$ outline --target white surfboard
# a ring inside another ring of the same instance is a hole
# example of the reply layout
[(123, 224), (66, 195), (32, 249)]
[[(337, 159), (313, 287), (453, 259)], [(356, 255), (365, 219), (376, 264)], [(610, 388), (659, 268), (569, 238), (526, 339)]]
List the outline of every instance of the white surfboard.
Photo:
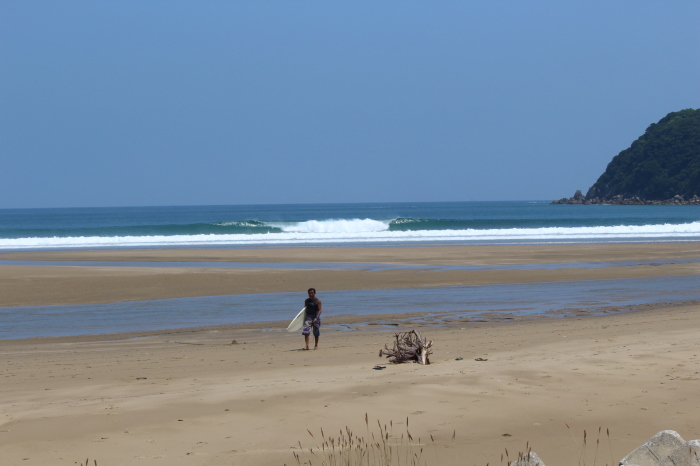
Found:
[(303, 325), (306, 312), (306, 307), (304, 307), (296, 316), (291, 322), (287, 328), (287, 332), (293, 332), (297, 331), (301, 329)]

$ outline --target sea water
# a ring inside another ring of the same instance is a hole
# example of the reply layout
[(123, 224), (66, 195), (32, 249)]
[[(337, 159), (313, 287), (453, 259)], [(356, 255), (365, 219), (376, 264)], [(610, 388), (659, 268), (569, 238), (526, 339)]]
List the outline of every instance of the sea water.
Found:
[(311, 245), (412, 244), (484, 244), (687, 241), (700, 241), (700, 206), (672, 206), (552, 205), (545, 201), (508, 202), (388, 203), (279, 205), (197, 206), (28, 209), (0, 209), (0, 251), (74, 248), (195, 247), (290, 247)]
[[(481, 320), (487, 315), (492, 319), (508, 319), (520, 316), (548, 315), (561, 317), (626, 311), (631, 306), (669, 304), (700, 299), (699, 277), (691, 275), (675, 277), (632, 278), (628, 279), (438, 287), (411, 289), (345, 290), (318, 290), (323, 303), (325, 322), (333, 323), (333, 316), (373, 314), (418, 313), (438, 326), (446, 312), (449, 319)], [(109, 333), (208, 326), (222, 324), (285, 321), (290, 320), (302, 306), (307, 294), (303, 290), (296, 292), (181, 298), (119, 303), (0, 308), (0, 339)], [(283, 332), (285, 324), (270, 329)]]
[[(0, 209), (0, 251), (97, 248), (280, 247), (367, 245), (524, 244), (700, 241), (700, 206), (612, 206), (550, 205), (547, 201), (515, 202), (395, 203), (347, 204), (25, 209)], [(652, 304), (700, 299), (698, 276), (674, 277), (416, 289), (342, 291), (320, 290), (328, 315), (360, 314), (366, 309), (354, 303), (372, 301), (372, 314), (403, 312), (463, 312), (470, 317), (485, 312), (516, 315), (553, 313), (566, 308)], [(287, 319), (293, 316), (305, 296), (301, 293), (274, 293), (87, 305), (0, 308), (0, 339), (119, 332)], [(361, 268), (369, 271), (401, 266), (381, 264), (207, 264), (213, 266)], [(607, 263), (540, 264), (489, 266), (480, 267), (515, 268), (590, 267), (636, 265), (614, 261)], [(434, 269), (478, 267), (439, 265), (419, 268)], [(680, 261), (697, 262), (697, 258), (685, 258)]]

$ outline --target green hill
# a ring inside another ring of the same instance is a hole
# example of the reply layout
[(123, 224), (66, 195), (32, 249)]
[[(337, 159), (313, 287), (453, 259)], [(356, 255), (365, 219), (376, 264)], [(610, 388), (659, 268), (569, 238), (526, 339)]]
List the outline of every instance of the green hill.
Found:
[(700, 195), (700, 109), (687, 109), (670, 113), (656, 123), (650, 125), (642, 136), (612, 159), (605, 171), (588, 191), (584, 199), (579, 193), (565, 203), (607, 203), (619, 203), (624, 200), (630, 201), (624, 203), (653, 203), (678, 201), (680, 196), (686, 201)]

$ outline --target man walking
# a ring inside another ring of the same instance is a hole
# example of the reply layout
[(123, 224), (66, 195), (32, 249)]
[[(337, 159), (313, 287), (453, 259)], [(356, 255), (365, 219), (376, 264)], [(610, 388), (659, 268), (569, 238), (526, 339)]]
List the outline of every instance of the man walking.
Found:
[(315, 343), (314, 350), (318, 349), (318, 345), (320, 333), (322, 307), (322, 303), (316, 296), (316, 292), (315, 288), (310, 288), (308, 291), (309, 298), (305, 300), (305, 305), (306, 311), (302, 333), (305, 339), (305, 345), (304, 350), (309, 350), (309, 337), (312, 328), (314, 333)]

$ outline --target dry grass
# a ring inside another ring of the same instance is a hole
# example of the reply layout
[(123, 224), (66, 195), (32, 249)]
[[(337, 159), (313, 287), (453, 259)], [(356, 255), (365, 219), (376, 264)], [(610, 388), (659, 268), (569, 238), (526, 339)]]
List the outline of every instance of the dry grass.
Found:
[[(371, 430), (367, 413), (365, 417), (366, 431), (361, 435), (356, 434), (348, 427), (339, 431), (338, 436), (326, 436), (322, 428), (317, 435), (307, 430), (314, 443), (313, 447), (304, 448), (301, 442), (298, 443), (298, 450), (293, 452), (297, 466), (423, 466), (447, 464), (447, 458), (440, 458), (440, 450), (434, 437), (430, 434), (430, 442), (412, 437), (409, 428), (409, 422), (407, 417), (405, 431), (395, 435), (393, 431), (393, 421), (383, 425), (379, 420), (375, 430)], [(602, 427), (599, 426), (594, 448), (589, 448), (587, 430), (583, 430), (583, 441), (579, 443), (568, 425), (565, 424), (570, 433), (579, 455), (573, 454), (571, 458), (578, 458), (577, 466), (603, 466), (603, 460), (599, 458)], [(532, 449), (528, 441), (525, 450), (517, 453), (512, 459), (507, 448), (500, 458), (501, 466), (508, 465), (519, 460), (526, 464), (532, 453)], [(605, 429), (610, 457), (610, 462), (605, 461), (605, 466), (613, 466), (618, 464), (613, 458), (609, 429)], [(468, 459), (458, 461), (453, 457), (448, 464), (469, 464)], [(454, 447), (456, 440), (456, 431), (452, 431), (451, 446)]]
[[(297, 465), (350, 466), (428, 466), (428, 461), (426, 457), (429, 453), (435, 458), (436, 464), (440, 464), (435, 438), (431, 435), (429, 444), (420, 438), (414, 438), (410, 432), (408, 418), (406, 418), (405, 432), (394, 434), (393, 421), (383, 425), (378, 419), (377, 426), (371, 430), (367, 413), (365, 419), (366, 430), (363, 435), (356, 434), (347, 426), (336, 436), (326, 436), (322, 428), (318, 437), (310, 431), (307, 431), (315, 443), (314, 447), (304, 448), (299, 441), (299, 451), (292, 452)], [(454, 445), (456, 432), (453, 432), (452, 445)]]

